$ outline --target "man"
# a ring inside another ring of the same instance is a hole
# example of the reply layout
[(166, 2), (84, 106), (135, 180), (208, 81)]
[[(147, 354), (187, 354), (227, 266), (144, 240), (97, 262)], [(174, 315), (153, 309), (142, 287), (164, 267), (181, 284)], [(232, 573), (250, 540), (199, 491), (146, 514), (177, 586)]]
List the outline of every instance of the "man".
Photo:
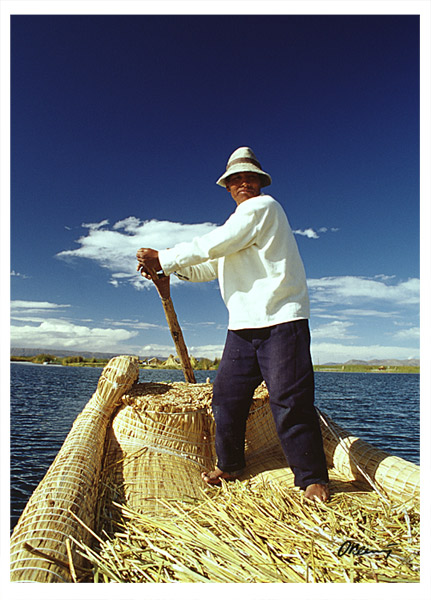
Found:
[(209, 485), (219, 485), (221, 479), (234, 480), (245, 466), (244, 443), (246, 422), (255, 389), (264, 379), (268, 387), (271, 408), (281, 445), (295, 477), (295, 484), (305, 491), (305, 498), (321, 501), (329, 500), (328, 476), (319, 423), (314, 406), (314, 377), (310, 354), (309, 301), (304, 268), (292, 231), (281, 205), (270, 196), (261, 193), (261, 188), (271, 184), (271, 176), (264, 171), (250, 147), (240, 147), (230, 156), (225, 173), (216, 182), (226, 188), (238, 207), (224, 224), (205, 235), (161, 252), (143, 247), (137, 253), (138, 271), (150, 280), (152, 270), (167, 276), (174, 273), (191, 281), (208, 281), (218, 277), (221, 293), (229, 312), (228, 335), (214, 384), (212, 405), (216, 426), (216, 450), (218, 462), (213, 471), (201, 475)]

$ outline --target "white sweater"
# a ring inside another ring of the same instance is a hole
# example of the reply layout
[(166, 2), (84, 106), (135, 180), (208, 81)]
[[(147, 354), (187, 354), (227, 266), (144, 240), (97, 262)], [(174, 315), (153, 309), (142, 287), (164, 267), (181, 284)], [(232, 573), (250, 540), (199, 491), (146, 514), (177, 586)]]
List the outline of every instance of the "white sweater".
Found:
[(260, 328), (295, 320), (309, 318), (309, 301), (304, 268), (294, 236), (284, 211), (280, 204), (270, 196), (263, 194), (240, 203), (235, 211), (223, 225), (204, 235), (159, 252), (159, 258), (163, 271), (168, 275), (175, 272), (191, 281), (209, 281), (218, 277), (222, 296), (229, 313), (229, 329)]

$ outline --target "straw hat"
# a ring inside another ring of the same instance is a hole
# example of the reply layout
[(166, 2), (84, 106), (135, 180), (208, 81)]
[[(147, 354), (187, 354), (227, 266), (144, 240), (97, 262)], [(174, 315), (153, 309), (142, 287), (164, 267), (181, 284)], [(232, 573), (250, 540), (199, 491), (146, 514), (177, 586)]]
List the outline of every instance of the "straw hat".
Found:
[(241, 172), (251, 172), (259, 174), (261, 177), (263, 187), (270, 185), (272, 181), (270, 175), (262, 170), (261, 166), (252, 149), (248, 147), (240, 147), (231, 154), (227, 163), (226, 172), (218, 179), (216, 183), (221, 186), (226, 187), (226, 179), (233, 174)]

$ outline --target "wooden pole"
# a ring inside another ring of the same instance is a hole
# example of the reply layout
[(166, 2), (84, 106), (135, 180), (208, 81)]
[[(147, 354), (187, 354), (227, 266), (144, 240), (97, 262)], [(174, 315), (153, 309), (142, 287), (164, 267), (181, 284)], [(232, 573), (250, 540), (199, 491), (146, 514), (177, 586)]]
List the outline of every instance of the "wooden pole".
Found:
[(173, 305), (172, 299), (170, 298), (161, 298), (165, 314), (174, 343), (180, 360), (186, 382), (192, 383), (196, 383), (194, 373), (182, 333)]
[(186, 382), (191, 383), (196, 383), (195, 377), (181, 329), (174, 308), (172, 300), (170, 296), (170, 276), (159, 277), (155, 271), (150, 273), (160, 296), (168, 325), (174, 342), (177, 353), (179, 357)]

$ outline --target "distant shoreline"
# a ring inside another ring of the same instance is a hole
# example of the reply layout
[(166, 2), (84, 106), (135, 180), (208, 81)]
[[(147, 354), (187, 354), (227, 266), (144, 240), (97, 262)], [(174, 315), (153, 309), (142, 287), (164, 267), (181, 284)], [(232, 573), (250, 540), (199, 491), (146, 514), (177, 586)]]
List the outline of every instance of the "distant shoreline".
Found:
[[(394, 365), (395, 366), (387, 365), (379, 367), (375, 365), (344, 365), (314, 365), (314, 372), (339, 373), (367, 373), (390, 374), (420, 374), (420, 366)], [(42, 363), (38, 361), (27, 360), (27, 357), (17, 360), (18, 357), (13, 357), (10, 362), (14, 364), (30, 364), (42, 366), (75, 367), (88, 367), (92, 368), (97, 367), (102, 368), (106, 365), (108, 361), (88, 362), (87, 361), (62, 364), (61, 360)], [(140, 365), (140, 369), (153, 371), (176, 370), (181, 371), (181, 367), (154, 367), (146, 365)], [(204, 369), (194, 368), (195, 371), (202, 370), (209, 371), (216, 371), (215, 367), (208, 369)]]
[(420, 374), (420, 366), (412, 365), (393, 365), (387, 364), (383, 365), (373, 364), (349, 364), (327, 365), (318, 365), (314, 364), (314, 372), (359, 373), (375, 373), (392, 374), (396, 373), (413, 374)]

